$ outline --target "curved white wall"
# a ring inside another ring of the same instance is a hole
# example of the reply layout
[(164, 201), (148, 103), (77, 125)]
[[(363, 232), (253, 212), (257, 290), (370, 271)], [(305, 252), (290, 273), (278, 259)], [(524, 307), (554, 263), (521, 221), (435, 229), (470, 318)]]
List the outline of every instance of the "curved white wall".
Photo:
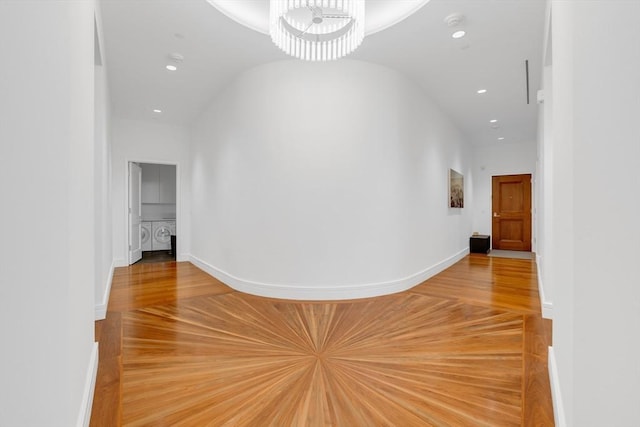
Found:
[(447, 208), (447, 179), (450, 166), (465, 175), (466, 206), (472, 206), (470, 150), (450, 121), (433, 105), (418, 86), (391, 69), (359, 61), (345, 60), (329, 63), (275, 62), (244, 72), (219, 95), (193, 126), (191, 157), (192, 187), (192, 261), (238, 290), (268, 296), (303, 299), (356, 298), (394, 292), (411, 287), (456, 261), (467, 252), (471, 225), (469, 210)]

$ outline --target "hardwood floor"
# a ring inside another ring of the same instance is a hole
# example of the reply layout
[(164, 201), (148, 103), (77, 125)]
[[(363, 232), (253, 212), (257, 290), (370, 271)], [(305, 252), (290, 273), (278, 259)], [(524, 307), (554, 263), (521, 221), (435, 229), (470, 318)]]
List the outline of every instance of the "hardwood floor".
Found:
[(161, 250), (157, 251), (146, 251), (142, 252), (142, 258), (137, 263), (148, 263), (167, 262), (174, 261), (175, 259), (171, 252), (167, 250)]
[(551, 324), (540, 317), (534, 262), (472, 254), (439, 275), (406, 292), (377, 298), (337, 302), (296, 302), (255, 297), (232, 290), (188, 263), (141, 264), (115, 270), (107, 319), (96, 323), (96, 336), (100, 343), (100, 361), (91, 426), (548, 426), (554, 426), (546, 364), (546, 350), (550, 344)]

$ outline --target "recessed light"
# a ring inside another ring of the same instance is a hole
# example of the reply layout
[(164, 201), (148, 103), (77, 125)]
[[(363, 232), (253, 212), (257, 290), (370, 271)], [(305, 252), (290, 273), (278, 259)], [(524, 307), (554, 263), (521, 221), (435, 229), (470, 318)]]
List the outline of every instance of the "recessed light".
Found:
[(166, 68), (167, 70), (172, 71), (176, 71), (177, 69), (178, 68), (174, 65), (167, 65)]
[(497, 119), (494, 119), (490, 120), (490, 123), (497, 123), (498, 120)]
[(500, 140), (504, 140), (506, 138), (502, 137), (499, 137), (496, 139)]
[(481, 89), (476, 92), (479, 94), (483, 94), (487, 92), (487, 90), (485, 89)]
[(458, 30), (460, 31), (457, 31), (452, 34), (452, 38), (457, 39), (461, 38), (465, 36), (466, 32), (462, 30)]
[(156, 113), (162, 113), (162, 110), (158, 109), (154, 109), (153, 112)]

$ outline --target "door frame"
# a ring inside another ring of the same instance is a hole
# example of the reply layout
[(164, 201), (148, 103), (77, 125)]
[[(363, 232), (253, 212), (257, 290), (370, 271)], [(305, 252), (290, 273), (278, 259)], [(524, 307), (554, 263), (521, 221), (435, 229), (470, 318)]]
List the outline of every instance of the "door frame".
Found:
[[(129, 204), (129, 163), (148, 164), (168, 165), (176, 167), (176, 226), (177, 230), (184, 230), (182, 220), (181, 169), (180, 162), (176, 161), (171, 161), (140, 158), (136, 157), (134, 158), (125, 158), (124, 207), (123, 213), (124, 215), (124, 248), (125, 258), (128, 257), (129, 250), (129, 216), (128, 212)], [(176, 261), (184, 261), (181, 250), (182, 248), (181, 239), (177, 239), (176, 246)], [(128, 265), (128, 258), (126, 264)]]
[[(126, 256), (128, 265), (132, 265), (141, 259), (142, 255), (141, 228), (142, 219), (141, 210), (141, 189), (142, 169), (139, 163), (129, 162), (128, 169), (129, 184), (127, 188), (128, 190), (127, 205), (128, 239), (128, 250)], [(132, 206), (133, 206), (131, 197), (132, 191), (131, 185), (132, 181), (132, 172), (135, 168), (138, 172), (135, 174), (138, 174), (138, 206), (136, 207), (138, 215), (137, 227), (139, 235), (138, 244), (135, 251), (137, 259), (133, 260), (132, 243), (133, 219), (134, 215), (132, 215)]]

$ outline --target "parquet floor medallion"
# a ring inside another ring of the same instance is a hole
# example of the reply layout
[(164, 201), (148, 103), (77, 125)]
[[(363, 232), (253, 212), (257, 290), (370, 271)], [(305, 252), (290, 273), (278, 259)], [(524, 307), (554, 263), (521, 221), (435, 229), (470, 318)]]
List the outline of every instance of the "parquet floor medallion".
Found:
[(519, 426), (521, 422), (523, 379), (523, 315), (412, 292), (358, 301), (322, 303), (292, 302), (261, 298), (233, 292), (219, 295), (196, 297), (126, 312), (122, 316), (122, 422), (128, 426), (428, 426)]

